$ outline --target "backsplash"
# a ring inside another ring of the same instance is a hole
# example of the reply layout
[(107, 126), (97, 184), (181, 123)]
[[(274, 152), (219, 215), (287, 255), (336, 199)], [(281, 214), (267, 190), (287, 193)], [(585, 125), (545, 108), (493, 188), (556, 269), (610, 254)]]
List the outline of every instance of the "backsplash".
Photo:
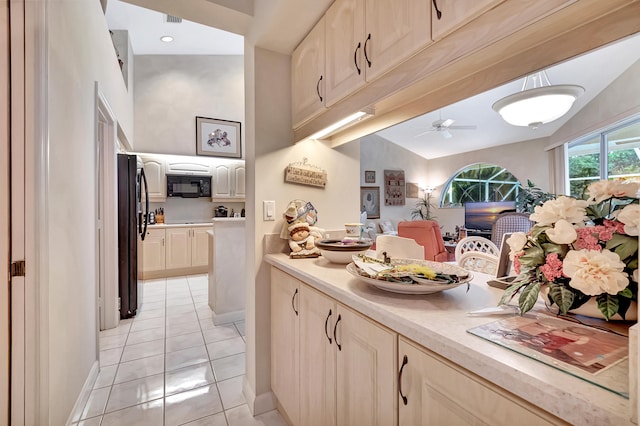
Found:
[(169, 198), (164, 202), (150, 202), (149, 207), (151, 212), (160, 208), (164, 208), (164, 219), (166, 224), (187, 223), (203, 223), (210, 222), (214, 215), (214, 210), (221, 205), (227, 207), (230, 216), (232, 209), (239, 214), (244, 206), (244, 202), (212, 202), (206, 198)]

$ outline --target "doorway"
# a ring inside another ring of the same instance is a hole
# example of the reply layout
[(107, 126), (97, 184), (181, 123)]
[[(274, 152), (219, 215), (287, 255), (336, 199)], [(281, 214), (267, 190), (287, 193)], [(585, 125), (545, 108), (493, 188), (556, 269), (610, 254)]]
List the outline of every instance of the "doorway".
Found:
[[(10, 75), (9, 71), (10, 61), (9, 5), (8, 0), (1, 0), (0, 5), (0, 52), (3, 52), (0, 61), (0, 192), (0, 259), (0, 276), (9, 278), (10, 240), (10, 166), (9, 162), (10, 156)], [(10, 387), (10, 295), (9, 289), (10, 282), (3, 282), (0, 286), (0, 423), (9, 425)]]
[(116, 327), (119, 322), (118, 291), (118, 265), (117, 214), (116, 159), (117, 152), (116, 119), (105, 97), (100, 91), (96, 81), (95, 86), (96, 110), (96, 152), (95, 156), (96, 184), (95, 199), (97, 216), (96, 221), (96, 267), (97, 299), (98, 331)]

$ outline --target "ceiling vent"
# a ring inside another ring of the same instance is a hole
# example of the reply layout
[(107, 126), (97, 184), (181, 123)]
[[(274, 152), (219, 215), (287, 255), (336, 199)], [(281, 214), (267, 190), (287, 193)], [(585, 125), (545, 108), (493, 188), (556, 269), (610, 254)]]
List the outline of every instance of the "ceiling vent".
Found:
[(170, 15), (165, 15), (165, 22), (168, 23), (180, 23), (182, 22), (182, 18)]

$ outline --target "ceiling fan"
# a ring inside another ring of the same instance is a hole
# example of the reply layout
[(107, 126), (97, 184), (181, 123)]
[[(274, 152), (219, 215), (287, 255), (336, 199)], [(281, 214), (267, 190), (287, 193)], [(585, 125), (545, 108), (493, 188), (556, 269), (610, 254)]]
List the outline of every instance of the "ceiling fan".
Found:
[(452, 125), (456, 120), (449, 118), (444, 120), (440, 118), (440, 119), (433, 121), (432, 126), (429, 130), (418, 134), (413, 137), (417, 137), (416, 138), (431, 132), (438, 132), (445, 138), (452, 138), (453, 136), (449, 130), (473, 130), (477, 128), (477, 125)]

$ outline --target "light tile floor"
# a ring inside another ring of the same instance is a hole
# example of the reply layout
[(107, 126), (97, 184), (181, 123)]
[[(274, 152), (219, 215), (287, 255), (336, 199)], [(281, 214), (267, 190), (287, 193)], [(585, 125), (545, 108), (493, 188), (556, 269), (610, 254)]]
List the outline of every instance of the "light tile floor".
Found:
[(224, 426), (248, 425), (282, 426), (287, 425), (276, 410), (253, 418), (242, 394), (242, 384), (245, 367), (244, 321), (217, 326), (213, 324), (211, 311), (207, 302), (208, 275), (193, 275), (185, 277), (149, 280), (140, 283), (143, 289), (143, 304), (135, 318), (123, 320), (117, 328), (100, 332), (100, 373), (81, 413), (74, 420), (76, 426), (112, 425), (161, 426), (177, 425)]

